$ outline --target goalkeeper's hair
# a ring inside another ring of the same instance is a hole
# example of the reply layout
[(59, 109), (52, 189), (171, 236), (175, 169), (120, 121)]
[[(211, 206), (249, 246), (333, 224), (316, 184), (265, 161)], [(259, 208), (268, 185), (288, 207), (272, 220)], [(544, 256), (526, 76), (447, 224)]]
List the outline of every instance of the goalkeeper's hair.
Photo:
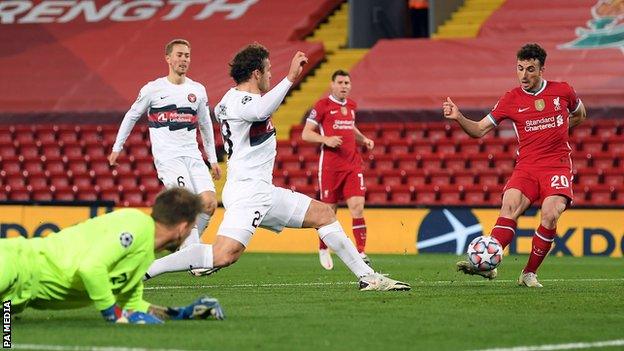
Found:
[(252, 73), (256, 70), (265, 73), (264, 60), (269, 58), (269, 51), (259, 43), (256, 42), (247, 46), (238, 52), (229, 64), (230, 68), (230, 75), (237, 84), (240, 84), (247, 81), (252, 77)]
[(190, 42), (184, 39), (174, 39), (172, 40), (166, 44), (165, 49), (165, 55), (169, 55), (172, 53), (173, 47), (175, 44), (183, 45), (187, 46), (189, 49), (190, 51), (191, 47)]
[(151, 216), (155, 221), (170, 227), (184, 222), (194, 223), (197, 217), (203, 210), (203, 205), (201, 197), (190, 192), (182, 188), (172, 188), (160, 193), (156, 198), (152, 210)]

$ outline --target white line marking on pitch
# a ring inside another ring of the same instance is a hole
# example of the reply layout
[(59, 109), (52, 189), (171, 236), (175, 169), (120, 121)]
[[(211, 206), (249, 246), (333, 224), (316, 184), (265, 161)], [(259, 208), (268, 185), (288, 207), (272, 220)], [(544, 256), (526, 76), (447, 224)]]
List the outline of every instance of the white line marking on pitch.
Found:
[(141, 348), (116, 347), (114, 346), (80, 346), (58, 345), (30, 344), (15, 344), (11, 346), (15, 349), (28, 350), (57, 351), (185, 351), (187, 350), (173, 349), (163, 349)]
[(553, 344), (530, 346), (521, 346), (505, 348), (495, 348), (476, 350), (479, 351), (539, 351), (562, 350), (584, 349), (589, 348), (600, 348), (605, 347), (624, 346), (624, 339), (616, 339), (618, 340), (613, 340), (593, 342), (581, 342), (562, 344)]
[[(197, 285), (179, 286), (175, 285), (169, 286), (150, 286), (144, 287), (144, 290), (157, 290), (180, 289), (207, 288), (241, 288), (264, 287), (285, 287), (308, 286), (321, 286), (344, 285), (353, 285), (358, 282), (319, 282), (303, 283), (277, 283), (235, 284), (229, 285), (225, 284), (205, 285)], [(444, 284), (451, 285), (465, 285), (482, 284), (505, 283), (509, 283), (516, 282), (516, 280), (494, 280), (490, 281), (486, 280), (462, 281), (440, 280), (438, 281), (421, 281), (412, 283), (412, 286), (440, 285)], [(624, 278), (580, 278), (578, 279), (540, 279), (540, 281), (545, 282), (605, 282), (624, 281)]]

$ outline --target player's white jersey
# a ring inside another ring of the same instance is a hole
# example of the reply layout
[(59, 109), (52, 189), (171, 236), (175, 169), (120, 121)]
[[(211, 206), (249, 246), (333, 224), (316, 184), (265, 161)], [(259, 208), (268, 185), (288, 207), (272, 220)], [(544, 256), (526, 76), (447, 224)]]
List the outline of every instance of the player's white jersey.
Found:
[(215, 114), (221, 125), (221, 133), (223, 137), (225, 149), (228, 155), (227, 181), (254, 179), (272, 183), (272, 175), (276, 153), (276, 132), (271, 119), (271, 115), (277, 108), (282, 101), (292, 83), (286, 78), (265, 95), (255, 94), (238, 90), (234, 88), (230, 89), (215, 107)]
[(181, 156), (202, 159), (196, 139), (196, 129), (199, 125), (209, 162), (213, 163), (217, 162), (212, 124), (210, 120), (207, 95), (204, 86), (186, 77), (183, 84), (173, 84), (166, 77), (162, 77), (148, 83), (140, 90), (139, 96), (125, 116), (122, 122), (113, 148), (113, 152), (119, 152), (136, 122), (147, 111), (150, 136), (152, 147), (152, 154), (156, 160), (163, 161)]

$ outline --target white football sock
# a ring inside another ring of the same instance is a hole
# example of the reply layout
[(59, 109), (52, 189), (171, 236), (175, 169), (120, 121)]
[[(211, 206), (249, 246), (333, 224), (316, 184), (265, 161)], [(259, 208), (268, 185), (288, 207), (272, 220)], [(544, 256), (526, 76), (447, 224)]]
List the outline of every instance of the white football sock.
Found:
[(213, 254), (212, 245), (206, 244), (191, 244), (183, 249), (154, 261), (147, 271), (147, 278), (152, 278), (163, 273), (182, 271), (198, 268), (204, 268), (209, 269), (213, 268)]
[(359, 278), (374, 273), (373, 269), (366, 264), (362, 259), (357, 250), (351, 241), (346, 235), (338, 220), (332, 223), (318, 229), (319, 236), (331, 250), (333, 250), (354, 274)]
[(198, 229), (197, 225), (192, 228), (192, 229), (190, 233), (184, 241), (180, 246), (180, 250), (181, 250), (192, 244), (197, 244), (201, 243)]

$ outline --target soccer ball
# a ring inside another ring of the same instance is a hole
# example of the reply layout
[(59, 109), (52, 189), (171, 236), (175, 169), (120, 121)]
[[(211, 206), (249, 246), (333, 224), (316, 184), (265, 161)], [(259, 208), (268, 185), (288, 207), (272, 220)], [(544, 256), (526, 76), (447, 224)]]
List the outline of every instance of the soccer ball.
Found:
[(481, 271), (487, 271), (495, 269), (501, 262), (503, 257), (503, 249), (499, 242), (496, 239), (489, 236), (478, 236), (468, 245), (467, 254), (468, 260), (472, 266)]

